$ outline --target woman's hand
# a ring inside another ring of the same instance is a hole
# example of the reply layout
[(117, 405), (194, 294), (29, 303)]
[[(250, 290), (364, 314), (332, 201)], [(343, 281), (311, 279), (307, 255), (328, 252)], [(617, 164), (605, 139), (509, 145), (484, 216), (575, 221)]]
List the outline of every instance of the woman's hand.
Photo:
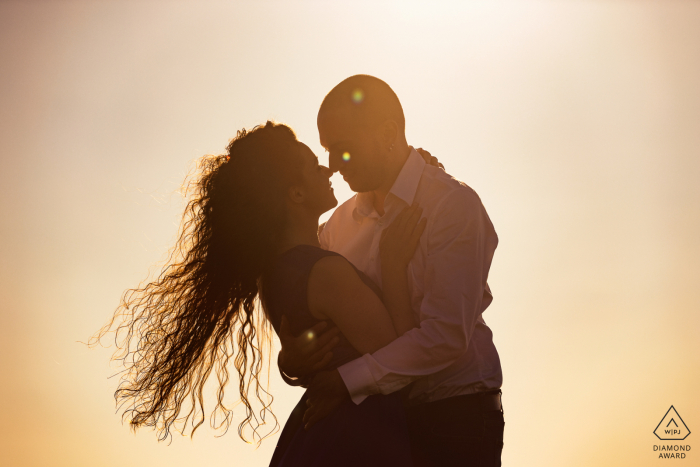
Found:
[(334, 326), (322, 332), (328, 326), (328, 322), (322, 321), (298, 336), (292, 335), (286, 316), (282, 316), (279, 336), (282, 347), (278, 361), (280, 368), (285, 375), (292, 378), (301, 378), (313, 372), (324, 368), (332, 359), (332, 350), (339, 341), (340, 330)]
[(439, 162), (437, 158), (433, 156), (427, 151), (422, 148), (417, 148), (416, 150), (423, 158), (427, 164), (441, 168), (444, 170), (445, 169), (443, 164)]
[(389, 226), (382, 231), (379, 244), (381, 265), (383, 271), (399, 269), (404, 272), (414, 254), (420, 238), (427, 224), (427, 219), (421, 218), (422, 208), (415, 204), (414, 205), (404, 208), (396, 217)]

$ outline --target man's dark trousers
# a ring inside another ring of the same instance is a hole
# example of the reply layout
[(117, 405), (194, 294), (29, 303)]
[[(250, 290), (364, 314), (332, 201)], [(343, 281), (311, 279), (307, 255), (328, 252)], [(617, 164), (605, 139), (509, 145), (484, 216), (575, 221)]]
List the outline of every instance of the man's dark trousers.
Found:
[(412, 447), (412, 456), (416, 467), (500, 467), (503, 444), (504, 422), (503, 408), (500, 399), (502, 390), (494, 390), (481, 393), (452, 397), (406, 408)]

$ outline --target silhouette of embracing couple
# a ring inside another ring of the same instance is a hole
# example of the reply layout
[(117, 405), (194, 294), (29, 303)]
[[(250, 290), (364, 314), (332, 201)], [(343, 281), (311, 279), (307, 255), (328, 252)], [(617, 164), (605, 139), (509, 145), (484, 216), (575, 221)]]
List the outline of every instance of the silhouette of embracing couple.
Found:
[[(202, 157), (192, 181), (178, 242), (158, 279), (126, 292), (114, 317), (123, 319), (116, 329), (128, 369), (114, 397), (129, 404), (128, 414), (133, 426), (155, 426), (163, 440), (173, 425), (191, 422), (194, 430), (203, 423), (203, 387), (213, 370), (219, 381), (218, 401), (212, 420), (221, 415), (229, 426), (233, 412), (223, 404), (224, 389), (230, 379), (229, 362), (235, 367), (246, 417), (238, 428), (242, 438), (272, 417), (266, 388), (260, 380), (269, 351), (273, 328), (282, 343), (277, 365), (286, 383), (308, 388), (284, 426), (270, 466), (501, 466), (504, 424), (501, 396), (502, 373), (498, 353), (482, 315), (493, 299), (486, 280), (498, 238), (478, 195), (467, 185), (449, 175), (432, 155), (407, 145), (404, 116), (398, 97), (384, 81), (367, 75), (356, 75), (342, 81), (327, 94), (318, 111), (317, 123), (321, 145), (328, 151), (329, 164), (326, 168), (288, 126), (271, 122), (238, 132), (223, 155)], [(357, 194), (339, 206), (324, 225), (318, 226), (319, 216), (338, 205), (329, 179), (337, 171)], [(253, 397), (263, 404), (263, 410), (255, 410)], [(114, 319), (98, 335), (113, 327)]]

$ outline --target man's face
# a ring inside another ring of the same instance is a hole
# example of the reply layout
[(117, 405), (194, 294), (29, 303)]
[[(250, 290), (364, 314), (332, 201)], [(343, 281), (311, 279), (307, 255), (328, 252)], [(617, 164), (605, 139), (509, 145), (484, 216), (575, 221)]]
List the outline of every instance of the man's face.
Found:
[(321, 111), (318, 116), (317, 122), (321, 144), (329, 154), (329, 168), (334, 172), (339, 172), (354, 192), (366, 192), (374, 190), (380, 187), (385, 177), (385, 164), (384, 157), (377, 131), (371, 128), (363, 127), (351, 123), (349, 118), (340, 111)]

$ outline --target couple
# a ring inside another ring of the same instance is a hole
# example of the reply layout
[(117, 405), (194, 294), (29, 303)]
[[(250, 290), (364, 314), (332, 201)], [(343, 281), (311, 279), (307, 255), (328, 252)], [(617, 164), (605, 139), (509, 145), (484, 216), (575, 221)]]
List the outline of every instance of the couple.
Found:
[[(126, 319), (116, 330), (129, 369), (114, 397), (128, 403), (132, 427), (155, 426), (164, 439), (173, 423), (191, 420), (195, 430), (203, 421), (202, 387), (214, 368), (220, 384), (214, 417), (220, 412), (228, 426), (232, 412), (223, 405), (223, 389), (229, 379), (227, 364), (233, 358), (246, 415), (238, 434), (263, 422), (268, 406), (259, 380), (271, 324), (283, 344), (278, 363), (287, 383), (309, 387), (285, 425), (271, 462), (272, 466), (500, 466), (504, 423), (500, 399), (502, 376), (499, 358), (482, 314), (493, 300), (486, 280), (498, 237), (476, 192), (446, 173), (427, 152), (423, 155), (406, 143), (403, 111), (397, 96), (385, 82), (365, 74), (345, 79), (328, 93), (321, 105), (317, 121), (321, 143), (330, 155), (327, 169), (286, 125), (271, 123), (238, 133), (228, 146), (226, 155), (202, 157), (193, 199), (187, 205), (180, 236), (168, 264), (156, 281), (126, 292), (116, 315)], [(320, 215), (338, 205), (328, 179), (338, 170), (356, 195), (341, 205), (324, 226), (317, 226)], [(248, 398), (251, 389), (265, 406), (260, 421)], [(179, 413), (188, 399), (193, 408), (183, 417)], [(259, 297), (264, 314), (255, 306)]]

